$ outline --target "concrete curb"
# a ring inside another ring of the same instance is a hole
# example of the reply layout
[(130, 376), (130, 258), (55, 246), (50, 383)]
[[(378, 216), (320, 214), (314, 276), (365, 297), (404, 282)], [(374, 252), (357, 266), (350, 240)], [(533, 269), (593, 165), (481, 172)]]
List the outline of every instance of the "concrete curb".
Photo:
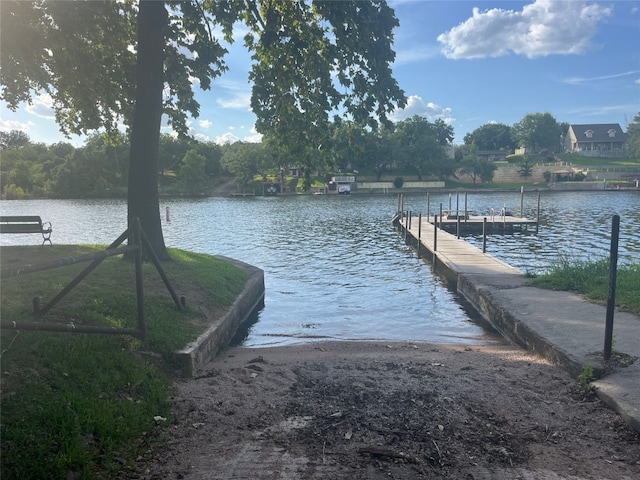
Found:
[[(477, 312), (505, 338), (511, 342), (539, 355), (564, 368), (576, 379), (584, 370), (584, 364), (574, 356), (549, 340), (543, 335), (537, 332), (514, 313), (506, 309), (503, 303), (495, 299), (493, 293), (500, 286), (478, 283), (477, 280), (488, 280), (484, 274), (477, 277), (468, 275), (459, 275), (457, 281), (457, 291), (473, 308)], [(602, 365), (596, 365), (593, 370), (599, 375), (603, 370)], [(512, 279), (516, 281), (512, 288), (520, 287), (518, 279)], [(522, 283), (524, 283), (525, 277), (521, 275)]]
[(640, 360), (636, 360), (633, 364), (603, 378), (594, 382), (593, 383), (599, 398), (620, 415), (622, 419), (636, 431), (640, 432), (640, 405), (637, 399), (640, 382)]
[(231, 263), (248, 272), (249, 276), (243, 291), (237, 298), (225, 315), (217, 319), (211, 319), (212, 322), (205, 332), (200, 335), (195, 341), (189, 344), (183, 349), (175, 352), (179, 364), (183, 365), (188, 374), (193, 375), (207, 362), (213, 358), (225, 348), (233, 337), (238, 329), (254, 311), (264, 306), (265, 287), (263, 270), (245, 263), (224, 256), (215, 256)]

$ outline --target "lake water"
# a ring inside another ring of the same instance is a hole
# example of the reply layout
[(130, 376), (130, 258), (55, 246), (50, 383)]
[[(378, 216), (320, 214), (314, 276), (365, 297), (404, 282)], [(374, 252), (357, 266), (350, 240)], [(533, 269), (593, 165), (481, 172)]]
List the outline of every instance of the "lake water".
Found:
[[(232, 257), (263, 269), (265, 273), (265, 306), (242, 344), (249, 346), (281, 345), (327, 339), (456, 342), (488, 342), (492, 338), (473, 321), (438, 277), (433, 275), (430, 265), (407, 246), (390, 222), (399, 202), (396, 195), (320, 196), (184, 199), (160, 199), (166, 245), (203, 253)], [(611, 216), (616, 213), (621, 216), (620, 263), (640, 259), (640, 194), (636, 192), (545, 193), (541, 197), (539, 234), (491, 235), (488, 241), (488, 252), (525, 271), (542, 272), (560, 256), (592, 259), (606, 256), (610, 242)], [(37, 214), (53, 224), (53, 242), (59, 244), (109, 244), (126, 229), (126, 202), (118, 200), (32, 200), (0, 202), (1, 213), (6, 215)], [(498, 211), (504, 205), (516, 215), (520, 213), (520, 193), (468, 194), (467, 206), (475, 215)], [(1, 235), (0, 245), (38, 244), (36, 235)], [(425, 215), (426, 195), (407, 195), (404, 208)], [(524, 216), (536, 218), (537, 194), (526, 193), (524, 197)], [(438, 211), (440, 201), (447, 210), (450, 200), (449, 194), (432, 195), (430, 201), (432, 214)], [(452, 195), (452, 207), (464, 208), (464, 195)], [(467, 239), (480, 247), (482, 238), (475, 236)]]

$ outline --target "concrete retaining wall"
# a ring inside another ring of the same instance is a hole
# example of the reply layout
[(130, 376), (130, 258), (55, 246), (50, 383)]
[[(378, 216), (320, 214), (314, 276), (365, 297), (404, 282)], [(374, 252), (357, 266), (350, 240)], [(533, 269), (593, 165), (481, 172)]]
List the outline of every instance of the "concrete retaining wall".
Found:
[[(461, 275), (457, 276), (456, 290), (466, 303), (505, 338), (511, 342), (539, 355), (564, 368), (573, 376), (577, 378), (583, 371), (584, 366), (582, 362), (569, 353), (564, 351), (534, 330), (505, 307), (505, 302), (495, 298), (499, 294), (500, 290), (506, 288), (510, 289), (522, 287), (526, 282), (525, 276), (497, 276), (488, 283), (486, 276)], [(594, 369), (598, 375), (602, 369), (595, 363)]]
[(225, 315), (217, 319), (212, 319), (209, 328), (194, 341), (176, 353), (176, 361), (187, 373), (192, 375), (196, 372), (207, 362), (220, 353), (228, 344), (242, 323), (244, 323), (254, 311), (263, 307), (265, 294), (264, 273), (261, 269), (233, 259), (218, 256), (244, 270), (250, 275), (243, 291), (229, 309)]

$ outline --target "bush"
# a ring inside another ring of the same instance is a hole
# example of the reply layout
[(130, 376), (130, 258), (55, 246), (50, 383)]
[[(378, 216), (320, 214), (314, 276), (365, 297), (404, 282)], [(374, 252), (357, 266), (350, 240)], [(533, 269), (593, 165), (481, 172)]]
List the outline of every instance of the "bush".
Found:
[(19, 186), (12, 184), (8, 184), (10, 185), (6, 185), (4, 193), (4, 199), (20, 199), (25, 197), (26, 195), (23, 189)]
[(393, 184), (395, 188), (402, 188), (404, 181), (403, 177), (397, 176), (399, 177), (395, 177)]

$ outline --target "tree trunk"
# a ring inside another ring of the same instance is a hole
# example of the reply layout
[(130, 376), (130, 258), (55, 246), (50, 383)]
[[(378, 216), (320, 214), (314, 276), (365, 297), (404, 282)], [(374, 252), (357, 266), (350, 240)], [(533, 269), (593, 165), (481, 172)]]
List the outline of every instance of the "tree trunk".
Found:
[(136, 74), (136, 93), (135, 106), (131, 131), (130, 160), (128, 187), (128, 224), (134, 216), (140, 219), (141, 225), (159, 259), (170, 260), (164, 241), (159, 208), (158, 179), (158, 162), (160, 130), (162, 111), (162, 98), (164, 82), (163, 66), (164, 62), (165, 31), (168, 24), (168, 14), (162, 1), (141, 0), (139, 4), (137, 31), (138, 44)]

